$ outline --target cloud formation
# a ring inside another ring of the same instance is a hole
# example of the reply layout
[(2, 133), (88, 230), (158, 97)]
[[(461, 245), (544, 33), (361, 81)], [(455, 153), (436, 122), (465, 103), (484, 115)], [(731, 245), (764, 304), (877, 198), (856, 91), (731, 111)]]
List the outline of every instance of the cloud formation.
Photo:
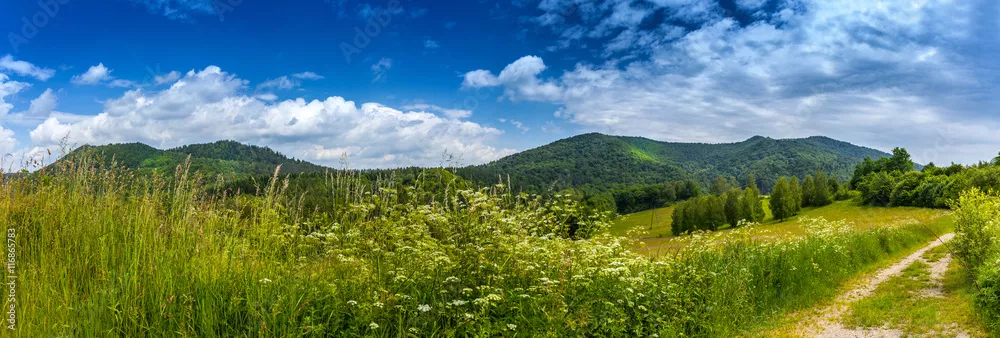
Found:
[(353, 167), (394, 167), (414, 165), (437, 166), (444, 152), (462, 156), (467, 163), (482, 163), (512, 153), (512, 149), (498, 149), (488, 144), (503, 132), (474, 123), (423, 111), (405, 112), (376, 103), (357, 104), (340, 97), (330, 97), (323, 100), (288, 100), (273, 103), (242, 94), (249, 83), (212, 65), (200, 71), (190, 71), (167, 89), (157, 92), (137, 89), (126, 92), (122, 97), (106, 101), (102, 113), (67, 122), (58, 116), (50, 117), (29, 133), (35, 147), (54, 147), (67, 135), (76, 144), (101, 144), (138, 141), (162, 148), (227, 139), (268, 145), (286, 154), (321, 164), (336, 165), (342, 155), (347, 154)]
[(102, 62), (98, 64), (89, 68), (88, 71), (82, 74), (74, 76), (71, 80), (72, 83), (80, 85), (95, 85), (114, 78), (110, 75), (113, 71), (104, 66)]
[(12, 55), (8, 54), (0, 59), (0, 71), (10, 71), (22, 76), (26, 76), (33, 77), (41, 81), (46, 81), (55, 75), (55, 70), (39, 67), (24, 61), (14, 60)]
[[(530, 20), (534, 25), (557, 32), (565, 41), (583, 41), (600, 47), (606, 57), (597, 62), (581, 62), (569, 70), (550, 70), (538, 56), (526, 56), (507, 65), (498, 75), (484, 68), (465, 73), (462, 88), (502, 87), (503, 98), (552, 103), (560, 107), (554, 114), (589, 130), (643, 136), (672, 141), (731, 142), (758, 134), (779, 137), (797, 137), (821, 134), (883, 149), (904, 145), (914, 150), (915, 159), (924, 162), (956, 158), (968, 163), (991, 156), (1000, 145), (1000, 127), (993, 111), (999, 102), (991, 89), (1000, 75), (987, 51), (1000, 45), (995, 35), (997, 16), (977, 14), (1000, 12), (994, 2), (976, 1), (957, 3), (947, 0), (862, 2), (854, 1), (777, 1), (765, 11), (759, 1), (740, 1), (737, 6), (756, 10), (749, 20), (732, 17), (713, 0), (649, 1), (652, 6), (636, 7), (629, 1), (588, 2), (571, 0), (548, 0), (537, 3), (542, 14)], [(656, 20), (656, 13), (665, 13), (666, 19)]]

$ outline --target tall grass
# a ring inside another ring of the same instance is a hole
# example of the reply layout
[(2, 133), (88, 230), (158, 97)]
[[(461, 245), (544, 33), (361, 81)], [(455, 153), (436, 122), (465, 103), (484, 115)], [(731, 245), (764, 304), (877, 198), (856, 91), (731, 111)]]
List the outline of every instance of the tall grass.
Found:
[(68, 164), (55, 175), (42, 174), (0, 182), (0, 224), (16, 231), (17, 319), (15, 334), (21, 336), (516, 336), (645, 336), (728, 336), (780, 312), (807, 306), (831, 293), (846, 278), (893, 253), (927, 241), (930, 234), (917, 225), (885, 227), (855, 232), (837, 222), (815, 221), (807, 238), (769, 242), (754, 239), (752, 226), (745, 227), (746, 236), (695, 235), (694, 244), (674, 255), (653, 259), (634, 253), (629, 239), (607, 234), (607, 215), (588, 214), (569, 198), (544, 199), (510, 192), (504, 184), (476, 190), (443, 189), (430, 196), (420, 182), (402, 187), (390, 179), (372, 183), (345, 172), (329, 175), (324, 192), (343, 198), (341, 206), (313, 213), (302, 212), (302, 196), (286, 196), (287, 181), (277, 172), (258, 194), (206, 194), (205, 187), (219, 178), (205, 179), (179, 168), (171, 180), (112, 169), (99, 169), (85, 161)]

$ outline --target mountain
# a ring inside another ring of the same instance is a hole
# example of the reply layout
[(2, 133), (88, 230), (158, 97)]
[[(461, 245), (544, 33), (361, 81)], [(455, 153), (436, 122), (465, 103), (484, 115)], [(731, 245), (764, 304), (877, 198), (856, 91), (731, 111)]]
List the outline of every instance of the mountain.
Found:
[(509, 175), (511, 180), (528, 191), (551, 191), (569, 188), (580, 188), (600, 191), (637, 184), (653, 184), (682, 179), (694, 179), (706, 185), (717, 176), (735, 176), (742, 184), (747, 174), (754, 174), (761, 189), (767, 192), (780, 176), (803, 176), (822, 170), (843, 181), (849, 180), (855, 166), (866, 157), (877, 158), (891, 156), (883, 152), (824, 137), (812, 137), (800, 139), (775, 139), (758, 136), (736, 143), (719, 144), (662, 142), (640, 137), (613, 136), (591, 133), (565, 139), (540, 147), (511, 155), (488, 164), (460, 169), (459, 174), (480, 182), (496, 182), (498, 175)]
[(229, 140), (212, 143), (190, 145), (166, 150), (162, 150), (140, 143), (115, 144), (100, 146), (83, 146), (73, 151), (62, 160), (83, 157), (97, 158), (104, 163), (114, 162), (118, 165), (146, 172), (174, 173), (178, 165), (183, 164), (190, 154), (191, 160), (191, 171), (198, 171), (205, 175), (226, 174), (235, 174), (239, 176), (270, 176), (278, 165), (282, 166), (281, 172), (293, 174), (300, 173), (322, 172), (328, 169), (305, 161), (289, 158), (269, 148), (243, 144)]
[[(757, 177), (759, 187), (766, 192), (780, 176), (805, 176), (821, 169), (844, 182), (849, 179), (856, 165), (866, 157), (876, 158), (887, 157), (887, 153), (824, 137), (812, 137), (800, 139), (778, 139), (756, 136), (742, 142), (719, 144), (662, 142), (640, 137), (612, 136), (591, 132), (511, 155), (488, 164), (458, 168), (454, 172), (465, 179), (482, 184), (495, 184), (499, 177), (509, 177), (514, 185), (524, 191), (540, 193), (573, 188), (595, 191), (638, 185), (663, 183), (676, 180), (693, 179), (705, 186), (717, 176), (735, 176), (742, 184), (746, 175), (752, 173)], [(72, 152), (67, 159), (84, 155), (98, 157), (108, 164), (113, 160), (120, 165), (147, 172), (171, 173), (191, 155), (191, 169), (209, 175), (232, 173), (242, 177), (271, 175), (277, 165), (282, 165), (282, 173), (319, 173), (330, 169), (307, 162), (289, 158), (269, 148), (242, 144), (234, 141), (220, 141), (215, 143), (190, 145), (166, 150), (160, 150), (141, 143), (116, 144), (101, 146), (84, 146)], [(404, 171), (412, 175), (417, 168), (395, 170), (398, 174)], [(368, 174), (377, 176), (385, 170), (369, 170)]]

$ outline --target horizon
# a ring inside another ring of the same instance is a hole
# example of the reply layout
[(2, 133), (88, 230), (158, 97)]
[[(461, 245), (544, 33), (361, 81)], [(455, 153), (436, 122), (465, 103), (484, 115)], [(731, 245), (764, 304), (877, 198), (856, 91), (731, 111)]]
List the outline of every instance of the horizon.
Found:
[(1000, 4), (982, 0), (956, 6), (948, 1), (857, 3), (846, 1), (785, 0), (689, 1), (492, 1), (445, 3), (395, 0), (375, 1), (342, 0), (275, 3), (216, 0), (129, 0), (117, 2), (5, 2), (0, 5), (0, 31), (7, 39), (0, 43), (0, 155), (5, 159), (24, 159), (56, 149), (65, 136), (71, 144), (144, 143), (160, 150), (227, 139), (270, 148), (292, 158), (333, 167), (345, 153), (358, 168), (384, 168), (434, 165), (446, 149), (472, 166), (585, 133), (639, 137), (670, 143), (735, 143), (760, 135), (781, 140), (821, 136), (889, 153), (894, 146), (909, 149), (915, 162), (972, 164), (992, 159), (1000, 148), (996, 93), (1000, 71), (991, 58), (1000, 46)]

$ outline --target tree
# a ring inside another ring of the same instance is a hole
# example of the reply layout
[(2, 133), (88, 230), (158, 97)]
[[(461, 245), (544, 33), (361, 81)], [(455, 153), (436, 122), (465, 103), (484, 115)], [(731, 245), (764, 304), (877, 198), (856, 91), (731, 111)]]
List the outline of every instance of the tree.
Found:
[(995, 166), (1000, 166), (1000, 153), (997, 154), (999, 155), (992, 160), (992, 164)]
[(726, 179), (718, 175), (714, 181), (711, 187), (710, 192), (711, 194), (716, 196), (725, 194), (729, 189), (729, 185)]
[(817, 170), (814, 177), (814, 185), (812, 193), (813, 195), (813, 205), (818, 207), (828, 205), (832, 203), (832, 198), (830, 181), (824, 172)]
[(773, 187), (770, 199), (770, 205), (774, 218), (780, 221), (782, 221), (793, 215), (791, 207), (794, 203), (794, 197), (791, 192), (789, 184), (785, 177), (781, 177)]
[(914, 166), (909, 153), (907, 152), (905, 148), (900, 148), (898, 147), (893, 149), (893, 156), (889, 158), (886, 164), (885, 171), (891, 172), (895, 171), (899, 171), (901, 173), (905, 173), (914, 170)]
[(815, 195), (815, 187), (816, 185), (813, 176), (807, 175), (803, 181), (801, 188), (802, 190), (802, 197), (801, 206), (804, 207), (811, 206), (815, 206), (814, 193)]
[(801, 210), (803, 198), (803, 194), (799, 179), (793, 176), (789, 182), (789, 193), (793, 198), (788, 202), (792, 205), (789, 209), (791, 213), (789, 216), (795, 215)]
[(684, 228), (685, 222), (684, 216), (685, 209), (688, 203), (680, 203), (674, 208), (672, 216), (671, 231), (674, 236), (679, 236), (684, 232)]
[(729, 224), (733, 227), (737, 226), (740, 220), (745, 219), (742, 211), (741, 213), (741, 200), (742, 194), (740, 190), (734, 189), (726, 193), (724, 210), (727, 222)]
[(746, 196), (752, 199), (746, 203), (751, 206), (750, 213), (751, 217), (749, 219), (754, 222), (759, 222), (763, 221), (765, 217), (765, 213), (763, 208), (763, 204), (760, 197), (761, 193), (757, 185), (755, 176), (751, 174), (748, 177), (747, 189), (751, 191), (746, 192)]

